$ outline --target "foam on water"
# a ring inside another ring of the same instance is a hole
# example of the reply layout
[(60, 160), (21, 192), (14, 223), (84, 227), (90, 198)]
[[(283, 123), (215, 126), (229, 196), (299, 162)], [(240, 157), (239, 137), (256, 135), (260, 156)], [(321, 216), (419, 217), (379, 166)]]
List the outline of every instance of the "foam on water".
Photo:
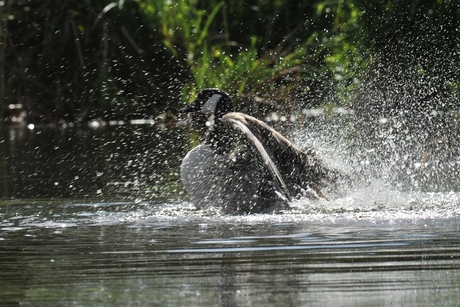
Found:
[[(36, 228), (49, 228), (60, 229), (83, 226), (106, 226), (124, 224), (135, 226), (156, 227), (165, 227), (190, 222), (200, 224), (205, 228), (207, 224), (231, 224), (235, 223), (252, 225), (261, 223), (280, 224), (287, 224), (317, 221), (327, 221), (333, 223), (338, 220), (358, 220), (370, 222), (383, 221), (413, 221), (425, 219), (448, 219), (460, 215), (460, 192), (401, 192), (393, 189), (380, 181), (376, 180), (373, 184), (363, 188), (358, 188), (347, 191), (344, 195), (329, 201), (324, 200), (314, 201), (307, 199), (298, 199), (293, 202), (290, 209), (270, 214), (258, 214), (242, 216), (223, 215), (218, 208), (197, 209), (189, 202), (154, 203), (150, 201), (102, 203), (74, 203), (50, 204), (46, 210), (32, 206), (27, 211), (21, 205), (22, 215), (18, 218), (7, 212), (0, 224), (0, 229), (7, 231), (20, 231)], [(15, 205), (10, 205), (11, 210), (15, 210)]]

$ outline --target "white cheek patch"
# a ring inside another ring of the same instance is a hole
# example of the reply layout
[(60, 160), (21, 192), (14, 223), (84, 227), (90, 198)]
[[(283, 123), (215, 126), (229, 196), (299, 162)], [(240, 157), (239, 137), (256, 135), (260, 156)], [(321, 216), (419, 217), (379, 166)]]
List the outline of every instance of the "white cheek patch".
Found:
[(203, 105), (202, 110), (205, 113), (209, 113), (214, 114), (215, 112), (216, 106), (218, 101), (221, 99), (222, 95), (217, 94), (213, 94), (205, 104)]

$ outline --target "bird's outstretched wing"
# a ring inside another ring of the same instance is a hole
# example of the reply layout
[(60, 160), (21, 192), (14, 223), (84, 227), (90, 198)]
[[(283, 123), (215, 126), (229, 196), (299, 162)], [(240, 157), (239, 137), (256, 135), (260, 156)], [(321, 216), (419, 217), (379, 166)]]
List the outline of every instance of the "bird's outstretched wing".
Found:
[[(236, 131), (245, 138), (248, 142), (256, 151), (259, 155), (260, 159), (263, 161), (269, 172), (273, 180), (275, 187), (286, 199), (291, 200), (291, 196), (288, 188), (282, 175), (270, 154), (264, 146), (263, 142), (259, 139), (261, 136), (261, 129), (266, 133), (274, 132), (277, 134), (272, 136), (275, 137), (282, 136), (272, 129), (264, 124), (257, 128), (253, 126), (262, 123), (263, 123), (254, 118), (242, 113), (229, 113), (222, 117), (222, 122), (230, 128)], [(267, 128), (273, 131), (265, 131)], [(251, 121), (255, 119), (255, 122)]]

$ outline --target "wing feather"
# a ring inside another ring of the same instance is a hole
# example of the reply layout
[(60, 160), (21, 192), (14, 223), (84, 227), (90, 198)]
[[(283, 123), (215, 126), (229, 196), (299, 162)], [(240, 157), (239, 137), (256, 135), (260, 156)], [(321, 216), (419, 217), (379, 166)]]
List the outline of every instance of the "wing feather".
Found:
[(222, 118), (223, 123), (240, 132), (249, 142), (257, 151), (260, 155), (260, 157), (268, 169), (278, 190), (289, 200), (291, 200), (291, 196), (283, 178), (278, 168), (264, 147), (261, 141), (258, 139), (247, 125), (247, 121), (245, 120), (245, 116), (231, 116), (234, 115), (245, 115), (240, 113), (229, 113)]

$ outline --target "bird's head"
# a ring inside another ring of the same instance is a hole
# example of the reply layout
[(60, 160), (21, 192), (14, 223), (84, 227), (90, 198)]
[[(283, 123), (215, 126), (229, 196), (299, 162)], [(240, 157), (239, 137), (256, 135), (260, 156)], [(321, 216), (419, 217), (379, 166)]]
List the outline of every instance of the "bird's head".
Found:
[(229, 95), (223, 91), (218, 89), (205, 89), (199, 92), (195, 100), (190, 104), (181, 109), (179, 113), (201, 112), (207, 114), (214, 115), (215, 118), (220, 118), (228, 113), (233, 112), (233, 104), (231, 99)]

